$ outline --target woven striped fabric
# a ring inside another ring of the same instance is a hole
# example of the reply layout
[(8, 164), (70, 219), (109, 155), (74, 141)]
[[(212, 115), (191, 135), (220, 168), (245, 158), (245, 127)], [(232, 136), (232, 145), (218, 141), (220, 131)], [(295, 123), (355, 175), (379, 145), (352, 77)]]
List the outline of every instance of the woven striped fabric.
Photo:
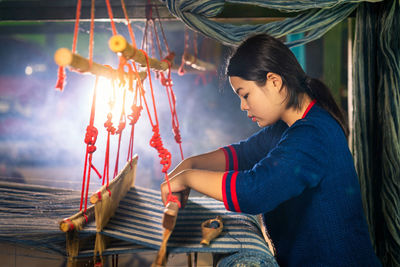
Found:
[[(194, 198), (190, 198), (185, 208), (180, 211), (174, 231), (168, 243), (168, 250), (172, 253), (197, 252), (232, 252), (248, 250), (264, 253), (266, 258), (273, 258), (271, 254), (261, 232), (259, 224), (255, 216), (241, 214), (227, 211), (222, 203), (206, 197), (198, 197)], [(120, 203), (115, 215), (110, 221), (103, 231), (104, 235), (131, 242), (137, 244), (156, 249), (160, 247), (162, 240), (162, 231), (161, 221), (164, 208), (160, 198), (159, 192), (153, 190), (136, 187), (130, 190), (127, 195)], [(224, 225), (223, 231), (219, 237), (212, 241), (209, 247), (205, 247), (199, 244), (202, 238), (201, 231), (201, 222), (214, 218), (218, 215), (222, 217)]]
[[(253, 0), (205, 0), (201, 1), (185, 0), (164, 0), (170, 12), (192, 29), (225, 44), (234, 46), (238, 44), (250, 35), (260, 33), (267, 33), (277, 38), (282, 37), (288, 34), (302, 33), (306, 33), (303, 38), (286, 44), (291, 47), (303, 44), (319, 38), (325, 34), (331, 28), (346, 18), (356, 9), (360, 2), (378, 2), (383, 0), (322, 0), (314, 1), (310, 0), (300, 1)], [(267, 8), (276, 9), (286, 12), (302, 12), (295, 17), (287, 18), (283, 20), (262, 24), (253, 25), (247, 24), (239, 25), (219, 22), (209, 19), (221, 13), (224, 7), (225, 2), (240, 4), (254, 5)]]
[[(254, 216), (226, 211), (222, 203), (209, 198), (199, 197), (190, 198), (184, 210), (180, 211), (175, 229), (168, 243), (168, 252), (173, 253), (204, 252), (221, 253), (230, 253), (241, 252), (234, 257), (242, 257), (239, 255), (251, 255), (253, 261), (270, 264), (264, 266), (278, 266), (264, 241), (258, 222)], [(80, 192), (39, 186), (26, 185), (11, 183), (0, 183), (0, 241), (26, 245), (65, 255), (65, 234), (59, 230), (58, 224), (61, 219), (77, 212), (80, 200)], [(161, 244), (163, 230), (161, 221), (164, 208), (158, 191), (136, 187), (130, 189), (125, 197), (121, 202), (114, 216), (103, 230), (102, 234), (111, 238), (103, 255), (142, 252), (140, 251), (158, 250)], [(214, 218), (218, 215), (222, 217), (224, 225), (223, 232), (206, 247), (200, 246), (201, 236), (201, 223), (206, 220)], [(92, 222), (79, 232), (79, 238), (89, 240), (85, 246), (79, 249), (79, 257), (93, 256), (94, 238), (96, 234), (95, 226)]]

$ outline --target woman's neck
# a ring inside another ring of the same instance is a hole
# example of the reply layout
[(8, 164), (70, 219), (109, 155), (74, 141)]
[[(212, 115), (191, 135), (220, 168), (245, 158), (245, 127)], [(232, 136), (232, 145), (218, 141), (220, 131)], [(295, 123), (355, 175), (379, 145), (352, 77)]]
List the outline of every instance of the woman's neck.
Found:
[(305, 94), (302, 98), (301, 96), (301, 104), (299, 109), (292, 107), (286, 110), (282, 116), (282, 120), (290, 127), (291, 126), (298, 120), (302, 118), (305, 112), (312, 101), (312, 100), (309, 96)]

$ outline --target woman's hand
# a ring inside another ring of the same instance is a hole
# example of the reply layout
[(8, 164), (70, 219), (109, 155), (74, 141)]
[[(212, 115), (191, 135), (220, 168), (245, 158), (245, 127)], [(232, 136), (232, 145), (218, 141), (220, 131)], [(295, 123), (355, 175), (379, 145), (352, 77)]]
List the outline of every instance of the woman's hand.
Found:
[[(202, 170), (188, 169), (190, 170), (185, 170), (172, 177), (170, 177), (169, 181), (171, 188), (171, 193), (179, 193), (188, 188), (191, 188), (201, 193), (218, 200), (222, 201), (222, 182), (223, 172), (219, 172)], [(167, 181), (161, 184), (161, 195), (163, 203), (166, 204), (169, 192)]]
[[(184, 171), (183, 171), (169, 179), (169, 181), (171, 188), (171, 192), (177, 197), (177, 193), (181, 192), (187, 189), (188, 189), (188, 187), (185, 183), (185, 176)], [(168, 183), (166, 181), (161, 184), (161, 197), (164, 204), (165, 206), (167, 201), (169, 193)]]

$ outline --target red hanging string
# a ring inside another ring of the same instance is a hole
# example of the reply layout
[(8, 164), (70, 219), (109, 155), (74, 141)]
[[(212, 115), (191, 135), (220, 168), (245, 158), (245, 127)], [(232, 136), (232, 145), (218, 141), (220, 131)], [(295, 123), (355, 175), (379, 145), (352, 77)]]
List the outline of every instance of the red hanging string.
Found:
[[(164, 32), (160, 17), (157, 5), (155, 5), (155, 8), (159, 24), (159, 26), (161, 30), (163, 38), (164, 43), (168, 54), (170, 54), (170, 52), (166, 37)], [(161, 57), (162, 59), (162, 56)]]
[[(74, 33), (72, 48), (72, 53), (75, 53), (78, 34), (80, 16), (81, 12), (81, 0), (78, 0), (77, 3), (75, 20)], [(59, 65), (57, 79), (55, 88), (61, 91), (63, 91), (64, 90), (66, 77), (65, 67)]]
[(125, 4), (124, 0), (121, 0), (121, 4), (124, 14), (124, 15), (126, 19), (129, 32), (131, 38), (132, 44), (133, 47), (136, 48), (136, 43), (134, 35), (131, 27), (129, 18), (127, 13)]
[(104, 0), (106, 1), (107, 9), (111, 24), (112, 28), (113, 35), (116, 35), (117, 33), (117, 32), (114, 21), (113, 20), (113, 15), (111, 5), (109, 0)]
[[(140, 88), (140, 86), (142, 86), (139, 75), (137, 71), (136, 65), (133, 63), (131, 64), (135, 67), (135, 72), (137, 76), (137, 80), (134, 99), (131, 108), (132, 111), (130, 115), (128, 115), (128, 119), (130, 120), (131, 130), (130, 139), (128, 149), (127, 161), (129, 161), (133, 156), (134, 133), (135, 126), (141, 114), (142, 108), (143, 110), (142, 103), (141, 92), (139, 92)], [(139, 93), (139, 99), (140, 103), (141, 104), (137, 105), (137, 99)], [(132, 71), (131, 67), (129, 71)]]
[(120, 149), (121, 143), (122, 133), (124, 129), (126, 124), (125, 109), (125, 104), (126, 90), (125, 88), (123, 95), (123, 99), (122, 110), (118, 127), (117, 131), (115, 133), (119, 135), (117, 153), (115, 165), (113, 178), (114, 177), (115, 178), (117, 176), (118, 172), (119, 159)]
[[(106, 127), (107, 135), (107, 139), (105, 157), (102, 185), (106, 184), (107, 189), (108, 189), (109, 181), (109, 166), (110, 146), (110, 137), (115, 134), (116, 129), (113, 125), (112, 120), (112, 115), (111, 111), (107, 114), (107, 119), (105, 123), (104, 124), (105, 129)], [(109, 104), (110, 108), (110, 110), (112, 110), (114, 106), (115, 102), (115, 83), (113, 79), (112, 78), (111, 84), (112, 82), (113, 90), (113, 94), (110, 98)]]
[(93, 40), (94, 34), (94, 23), (95, 5), (95, 0), (92, 0), (91, 3), (91, 19), (90, 30), (89, 47), (89, 67), (91, 67), (93, 62), (93, 48), (94, 44)]
[(168, 78), (165, 78), (164, 72), (160, 72), (161, 85), (165, 86), (171, 113), (172, 121), (172, 126), (175, 140), (179, 145), (182, 161), (184, 159), (182, 147), (181, 143), (182, 143), (179, 127), (179, 123), (177, 114), (176, 109), (176, 100), (175, 95), (172, 88), (171, 69), (171, 64), (169, 60), (166, 59), (162, 60), (168, 64)]
[[(92, 156), (96, 149), (95, 143), (97, 139), (98, 131), (94, 126), (95, 109), (98, 79), (96, 75), (95, 85), (92, 102), (91, 112), (89, 124), (87, 127), (85, 137), (86, 149), (84, 169), (82, 182), (82, 186), (80, 206), (80, 210), (82, 210), (83, 202), (85, 202), (85, 207), (84, 212), (86, 212), (87, 206), (87, 197), (89, 188), (91, 169), (93, 168), (97, 171), (92, 164)], [(86, 178), (87, 176), (87, 182), (86, 189), (85, 191), (85, 186)], [(86, 191), (85, 198), (84, 199), (84, 194)], [(89, 164), (89, 169), (88, 167)]]
[(185, 72), (186, 72), (184, 68), (185, 62), (185, 58), (184, 58), (186, 53), (187, 53), (189, 46), (189, 35), (188, 30), (185, 26), (184, 39), (184, 53), (182, 55), (181, 60), (181, 64), (178, 70), (178, 74), (181, 76), (185, 74)]
[[(148, 114), (150, 122), (152, 126), (153, 135), (150, 141), (150, 146), (154, 147), (158, 152), (160, 158), (160, 162), (163, 166), (162, 171), (164, 173), (165, 179), (167, 183), (169, 192), (167, 199), (167, 203), (171, 201), (176, 202), (180, 207), (181, 205), (178, 198), (172, 194), (171, 186), (170, 185), (168, 175), (168, 170), (171, 164), (171, 154), (163, 145), (159, 131), (159, 124), (156, 106), (155, 103), (154, 91), (153, 89), (150, 70), (149, 60), (148, 56), (145, 51), (141, 50), (144, 55), (146, 59), (147, 67), (148, 78), (150, 87), (154, 113), (155, 123), (153, 123), (147, 102), (143, 93), (142, 95)], [(140, 82), (139, 81), (139, 85), (143, 88)]]

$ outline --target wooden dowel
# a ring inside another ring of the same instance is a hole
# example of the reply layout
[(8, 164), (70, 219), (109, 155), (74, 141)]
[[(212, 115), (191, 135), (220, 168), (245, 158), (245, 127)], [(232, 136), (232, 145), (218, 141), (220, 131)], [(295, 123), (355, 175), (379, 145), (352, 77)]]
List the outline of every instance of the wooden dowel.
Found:
[(188, 53), (184, 53), (183, 57), (184, 59), (185, 64), (188, 65), (193, 68), (202, 71), (214, 71), (216, 70), (216, 66), (214, 64), (203, 61)]
[[(146, 58), (143, 52), (129, 44), (123, 36), (119, 35), (114, 35), (116, 36), (111, 37), (109, 41), (109, 47), (113, 52), (118, 53), (125, 57), (126, 59), (135, 61), (143, 66), (147, 66)], [(157, 60), (149, 57), (149, 62), (150, 68), (163, 71), (168, 70), (169, 66), (167, 62)]]
[[(79, 71), (79, 72), (88, 73), (105, 77), (110, 79), (115, 78), (119, 78), (119, 74), (117, 70), (110, 68), (98, 63), (94, 62), (93, 61), (91, 66), (89, 60), (83, 57), (78, 54), (73, 53), (69, 49), (65, 48), (60, 48), (55, 52), (54, 59), (56, 63), (60, 66), (64, 66), (64, 67), (68, 66)], [(146, 79), (147, 74), (144, 70), (143, 72), (139, 72), (139, 75), (142, 80)], [(125, 72), (125, 79), (129, 80), (129, 75)], [(133, 79), (137, 80), (136, 79), (136, 75), (133, 75)]]
[(75, 214), (70, 217), (64, 219), (59, 223), (60, 229), (60, 230), (64, 232), (68, 232), (74, 230), (80, 231), (87, 223), (89, 223), (94, 220), (95, 215), (94, 206), (92, 205), (87, 209), (85, 214), (86, 218), (85, 217), (83, 211), (83, 210)]

